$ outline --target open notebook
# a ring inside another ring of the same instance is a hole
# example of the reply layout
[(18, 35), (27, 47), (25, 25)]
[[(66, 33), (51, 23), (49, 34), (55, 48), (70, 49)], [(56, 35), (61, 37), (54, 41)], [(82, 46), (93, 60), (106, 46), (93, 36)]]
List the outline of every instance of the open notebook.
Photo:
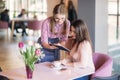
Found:
[(63, 50), (69, 52), (71, 51), (67, 48), (61, 45), (51, 44), (52, 45), (56, 46), (57, 47), (61, 50)]

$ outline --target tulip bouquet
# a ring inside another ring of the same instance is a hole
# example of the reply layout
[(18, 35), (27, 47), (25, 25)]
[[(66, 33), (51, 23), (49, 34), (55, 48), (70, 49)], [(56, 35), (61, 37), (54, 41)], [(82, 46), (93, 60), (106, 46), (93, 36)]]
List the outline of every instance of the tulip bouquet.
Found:
[(37, 60), (43, 58), (45, 56), (41, 50), (42, 47), (37, 43), (35, 43), (31, 41), (29, 41), (27, 45), (23, 45), (25, 44), (23, 42), (19, 42), (18, 47), (19, 45), (20, 52), (23, 57), (23, 59), (25, 63), (25, 65), (27, 65), (33, 72), (34, 68), (34, 65)]

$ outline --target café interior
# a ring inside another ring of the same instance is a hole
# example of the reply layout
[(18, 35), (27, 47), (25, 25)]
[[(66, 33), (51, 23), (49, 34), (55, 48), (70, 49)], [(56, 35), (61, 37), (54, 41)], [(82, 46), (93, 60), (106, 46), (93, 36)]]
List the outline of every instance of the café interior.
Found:
[[(0, 76), (6, 76), (7, 77), (11, 80), (28, 80), (26, 77), (25, 68), (25, 64), (22, 57), (21, 58), (20, 50), (18, 47), (18, 42), (23, 42), (27, 43), (31, 41), (37, 42), (38, 40), (41, 36), (41, 30), (42, 22), (48, 17), (52, 15), (52, 11), (55, 5), (59, 3), (64, 3), (68, 8), (68, 5), (69, 1), (72, 1), (74, 7), (77, 14), (77, 19), (82, 19), (87, 23), (93, 47), (93, 61), (95, 60), (94, 64), (95, 66), (95, 71), (93, 72), (89, 69), (86, 70), (88, 71), (80, 70), (84, 72), (76, 72), (76, 70), (68, 70), (60, 72), (57, 70), (52, 70), (45, 67), (46, 64), (41, 64), (43, 63), (37, 64), (35, 66), (35, 70), (33, 73), (33, 78), (29, 80), (40, 80), (40, 78), (40, 77), (43, 77), (43, 79), (41, 78), (41, 80), (56, 80), (56, 79), (61, 80), (89, 80), (84, 78), (86, 77), (84, 76), (88, 75), (92, 76), (90, 80), (119, 80), (120, 78), (120, 62), (119, 64), (120, 58), (120, 40), (119, 17), (120, 12), (119, 7), (120, 9), (119, 0), (0, 0), (0, 13), (6, 9), (9, 10), (9, 16), (11, 23), (11, 30), (9, 26), (3, 25), (2, 24), (0, 20)], [(33, 22), (35, 19), (35, 23), (31, 23), (26, 27), (26, 31), (27, 35), (22, 35), (22, 29), (18, 27), (18, 34), (14, 29), (15, 22), (23, 20), (23, 19), (17, 19), (17, 15), (21, 12), (22, 9), (25, 9), (27, 18), (25, 18), (24, 21), (28, 22), (32, 20)], [(66, 55), (65, 51), (60, 51), (60, 59), (63, 59)], [(0, 80), (5, 80), (1, 78), (2, 77), (0, 77)]]

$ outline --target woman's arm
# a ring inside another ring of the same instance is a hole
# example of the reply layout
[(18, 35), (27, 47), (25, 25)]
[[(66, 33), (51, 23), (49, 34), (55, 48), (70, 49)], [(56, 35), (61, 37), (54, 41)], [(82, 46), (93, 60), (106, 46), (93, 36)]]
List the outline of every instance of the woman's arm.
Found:
[[(89, 42), (83, 41), (85, 42), (80, 43), (78, 47), (77, 51), (71, 53), (73, 54), (68, 56), (70, 57), (68, 57), (64, 60), (63, 61), (63, 62), (65, 65), (77, 68), (86, 68), (87, 66), (91, 66), (92, 56), (92, 51), (91, 46)], [(74, 58), (74, 56), (75, 56), (75, 57)]]
[(48, 49), (55, 49), (56, 47), (49, 44), (48, 41), (49, 28), (49, 20), (48, 19), (50, 18), (47, 19), (44, 21), (43, 22), (41, 30), (41, 43), (43, 46), (44, 47)]
[(78, 57), (79, 59), (74, 62), (73, 61), (74, 67), (77, 67), (84, 68), (91, 65), (92, 59), (92, 49), (90, 43), (88, 41), (84, 41), (81, 43), (80, 44), (78, 48), (78, 52), (77, 50), (78, 54), (80, 54), (80, 57)]
[(44, 21), (43, 22), (41, 29), (41, 43), (43, 46), (44, 47), (49, 49), (50, 47), (50, 45), (48, 43), (48, 21), (46, 20)]
[(47, 44), (46, 42), (42, 42), (42, 44), (45, 48), (50, 49), (55, 49), (58, 48), (53, 45)]

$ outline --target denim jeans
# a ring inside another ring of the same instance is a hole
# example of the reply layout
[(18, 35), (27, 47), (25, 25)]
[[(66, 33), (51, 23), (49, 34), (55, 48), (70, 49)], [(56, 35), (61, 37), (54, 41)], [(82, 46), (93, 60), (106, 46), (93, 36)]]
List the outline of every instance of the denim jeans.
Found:
[[(61, 59), (60, 58), (60, 50), (58, 49), (48, 49), (43, 47), (42, 50), (45, 55), (45, 57), (41, 59), (41, 62), (47, 62), (45, 61), (51, 62), (57, 60)], [(58, 43), (59, 42), (59, 38), (48, 38), (48, 42), (51, 44)]]
[(73, 80), (90, 80), (90, 75), (86, 75), (88, 76), (84, 76)]

